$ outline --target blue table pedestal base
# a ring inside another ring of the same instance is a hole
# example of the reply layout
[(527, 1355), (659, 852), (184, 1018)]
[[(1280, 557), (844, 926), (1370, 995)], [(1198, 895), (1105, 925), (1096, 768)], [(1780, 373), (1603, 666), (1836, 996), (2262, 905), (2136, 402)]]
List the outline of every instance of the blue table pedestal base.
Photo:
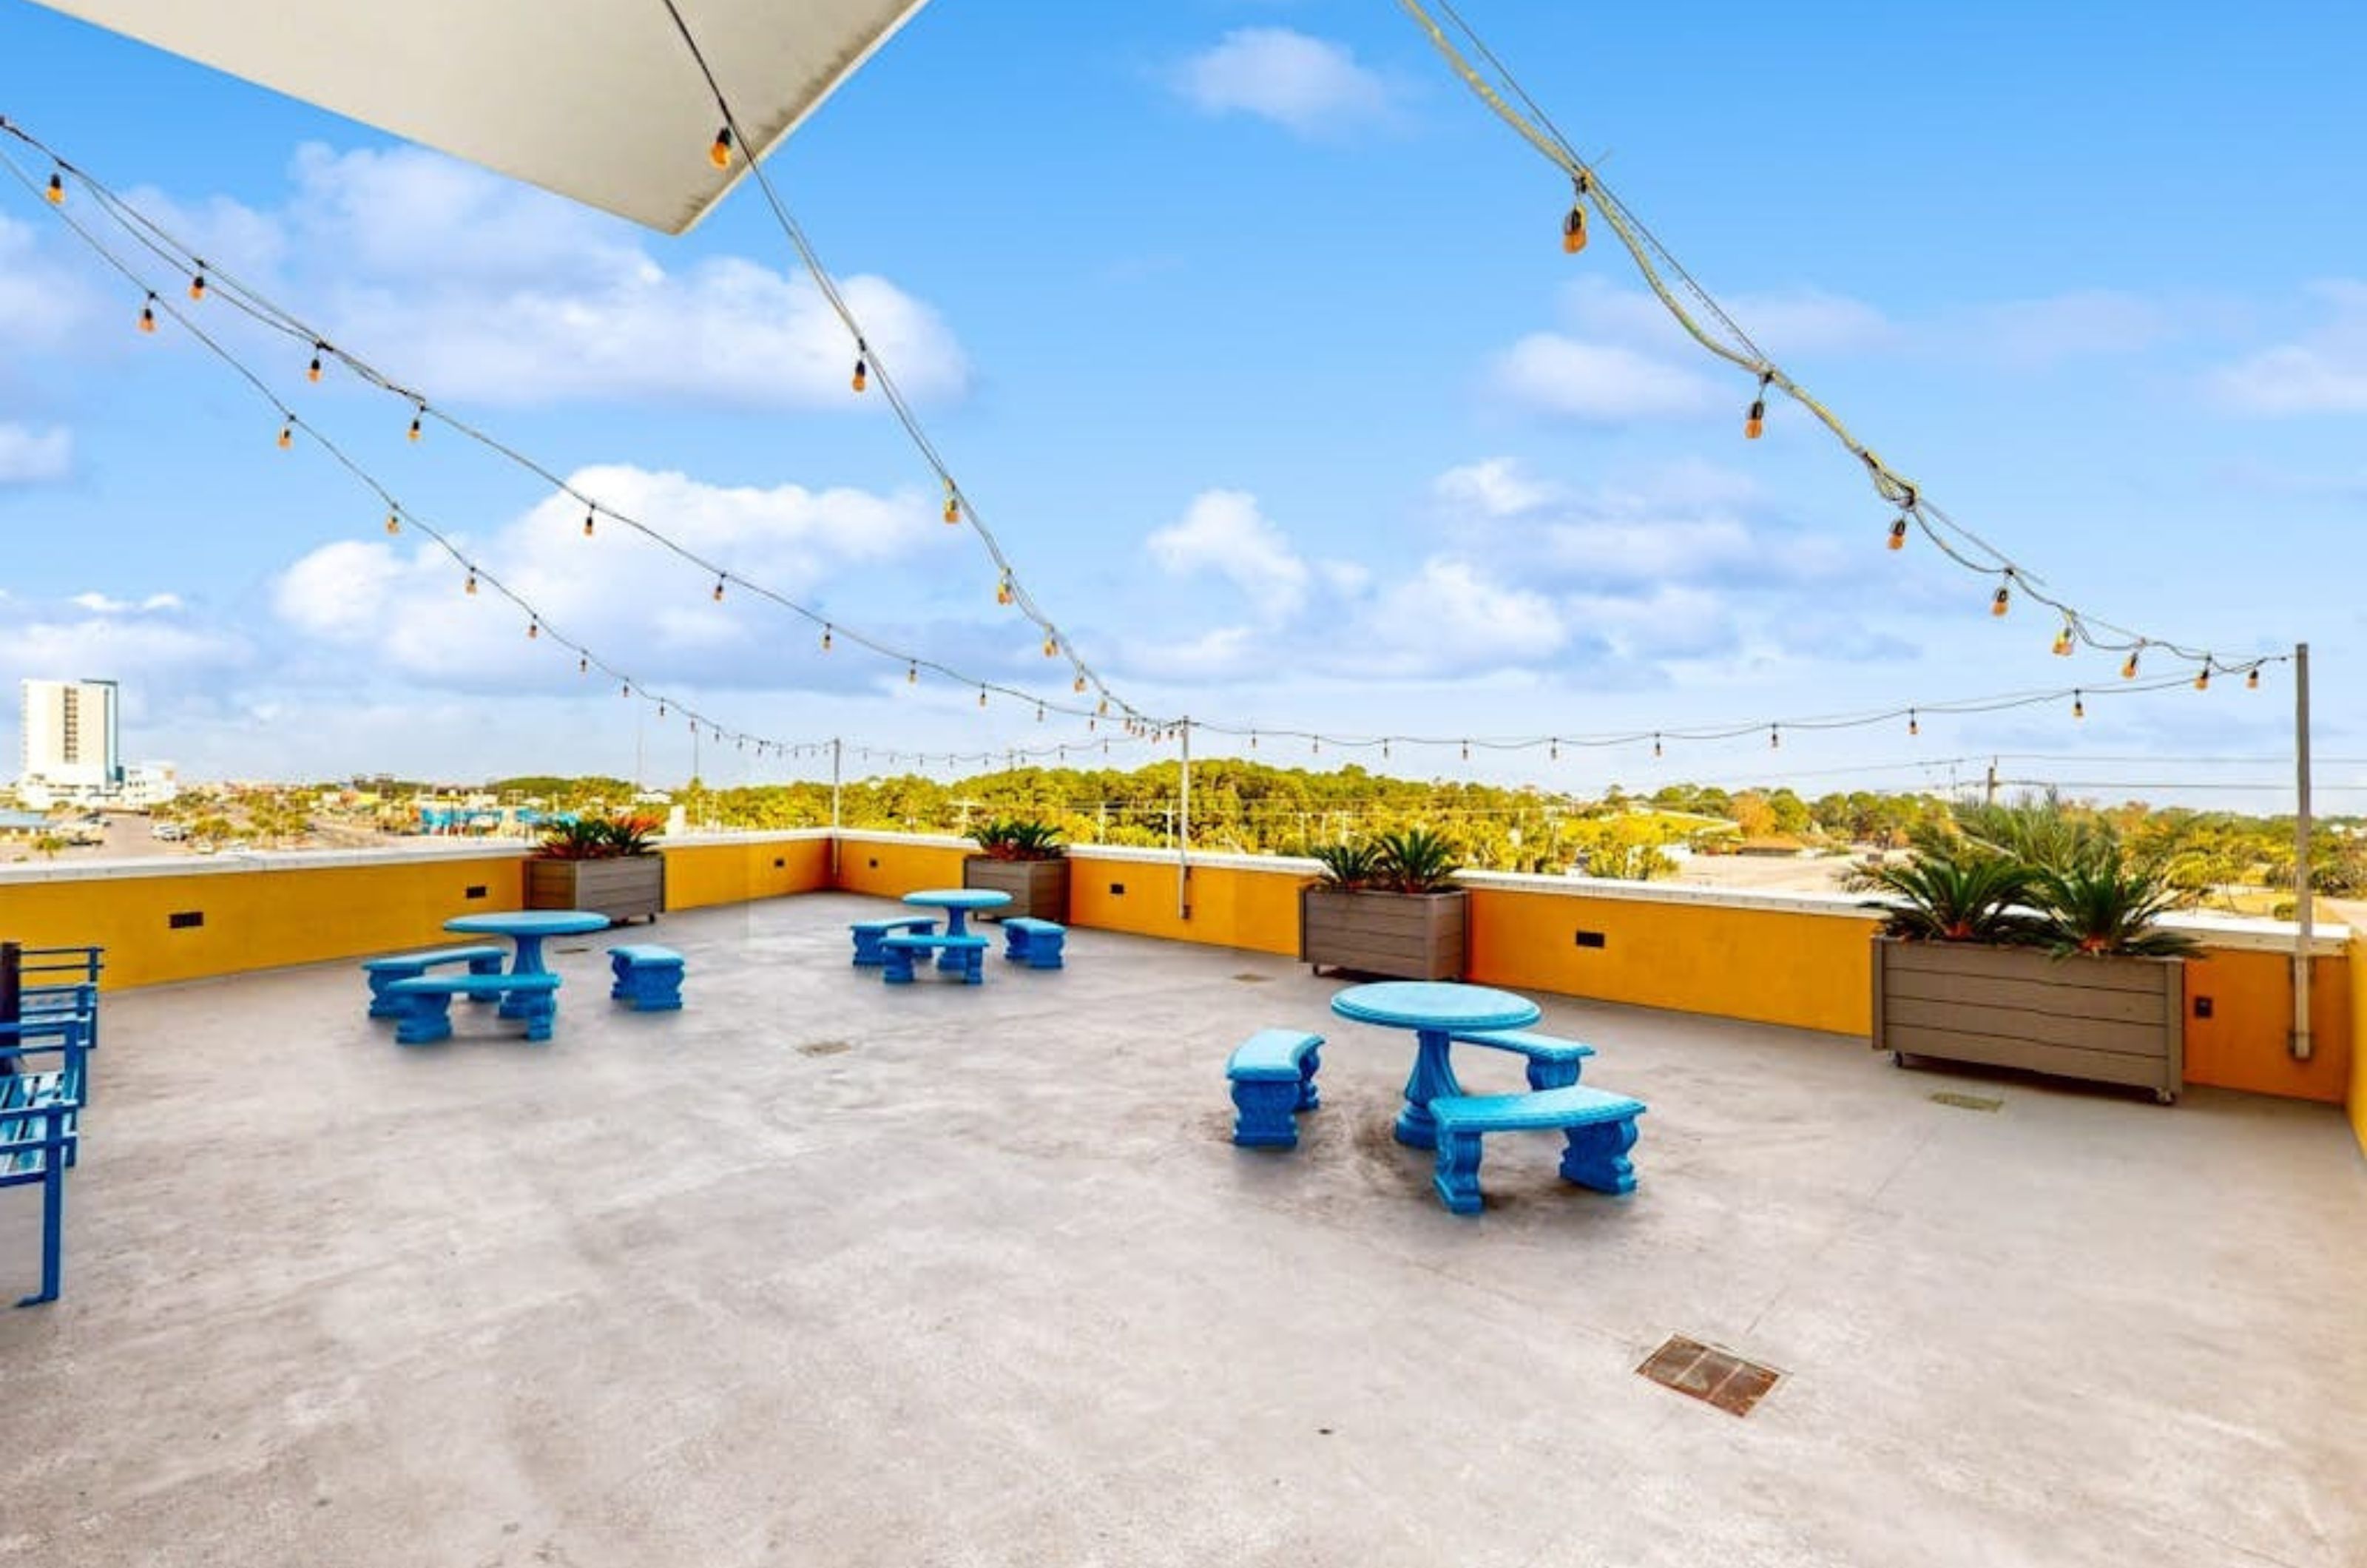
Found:
[(1452, 1068), (1448, 1036), (1444, 1031), (1418, 1030), (1415, 1060), (1404, 1090), (1407, 1103), (1398, 1116), (1393, 1132), (1398, 1142), (1411, 1147), (1431, 1151), (1436, 1145), (1436, 1124), (1429, 1107), (1433, 1099), (1463, 1095), (1464, 1091)]

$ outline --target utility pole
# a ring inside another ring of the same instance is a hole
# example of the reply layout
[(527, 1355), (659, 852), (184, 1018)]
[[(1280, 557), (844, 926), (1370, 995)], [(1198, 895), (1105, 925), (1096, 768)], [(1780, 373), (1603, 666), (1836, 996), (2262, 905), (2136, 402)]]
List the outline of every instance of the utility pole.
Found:
[(843, 756), (843, 739), (834, 737), (832, 741), (832, 805), (831, 809), (832, 835), (832, 873), (833, 886), (838, 880), (840, 863), (841, 797)]
[(2311, 868), (2312, 808), (2308, 644), (2297, 643), (2294, 652), (2296, 790), (2295, 846), (2295, 902), (2297, 931), (2293, 961), (2293, 1017), (2289, 1050), (2295, 1060), (2309, 1061), (2314, 1051), (2311, 1020), (2311, 975), (2314, 916)]

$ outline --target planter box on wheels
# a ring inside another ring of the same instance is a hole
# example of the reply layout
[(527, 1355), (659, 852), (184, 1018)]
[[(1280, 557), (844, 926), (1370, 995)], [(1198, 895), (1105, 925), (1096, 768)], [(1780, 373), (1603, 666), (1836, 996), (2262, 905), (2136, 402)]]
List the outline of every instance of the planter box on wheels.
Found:
[(1882, 937), (1874, 939), (1874, 1044), (1897, 1060), (1914, 1056), (2017, 1068), (2068, 1077), (2150, 1089), (2162, 1104), (2172, 1102), (2183, 1085), (2183, 959), (2126, 956), (2053, 958), (2037, 951)]
[(1468, 894), (1460, 890), (1422, 895), (1359, 889), (1351, 891), (1317, 884), (1300, 890), (1300, 959), (1319, 970), (1328, 967), (1415, 980), (1460, 979), (1466, 969)]
[(1027, 861), (973, 855), (964, 860), (964, 887), (1007, 892), (1014, 901), (1002, 908), (979, 912), (979, 918), (991, 920), (1020, 916), (1066, 924), (1069, 918), (1070, 863), (1065, 858)]
[(661, 853), (603, 859), (528, 859), (526, 863), (526, 907), (530, 909), (579, 909), (606, 914), (613, 922), (645, 917), (653, 920), (664, 908), (664, 859)]

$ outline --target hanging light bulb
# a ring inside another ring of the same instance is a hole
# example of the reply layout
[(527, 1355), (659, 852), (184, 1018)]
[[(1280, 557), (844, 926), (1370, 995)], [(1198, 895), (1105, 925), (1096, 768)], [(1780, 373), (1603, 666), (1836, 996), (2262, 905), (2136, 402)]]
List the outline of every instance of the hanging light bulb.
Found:
[(988, 704), (988, 694), (985, 687), (981, 686), (980, 690), (978, 705), (984, 709)]
[(1072, 682), (1072, 692), (1077, 694), (1083, 694), (1087, 689), (1087, 681), (1081, 671), (1074, 678)]
[(915, 660), (908, 665), (908, 684), (916, 684), (918, 677), (917, 664)]
[(1046, 716), (1046, 710), (1043, 705), (1039, 702), (1036, 716), (1037, 723), (1044, 722)]
[(2208, 691), (2212, 671), (2210, 664), (2207, 660), (2198, 672), (2193, 683), (2195, 691)]
[(1461, 743), (1460, 751), (1460, 760), (1467, 761), (1469, 760), (1469, 744), (1467, 740)]
[(1659, 736), (1656, 733), (1653, 743), (1653, 756), (1657, 759), (1661, 758), (1663, 754), (1662, 743)]
[(1585, 210), (1581, 200), (1574, 197), (1572, 205), (1565, 220), (1562, 231), (1562, 247), (1565, 254), (1573, 254), (1582, 252), (1588, 242)]
[(1911, 737), (1920, 735), (1920, 723), (1915, 710), (1909, 709), (1908, 731)]
[(1747, 439), (1756, 440), (1762, 436), (1765, 412), (1765, 390), (1772, 377), (1762, 372), (1759, 392), (1749, 408), (1744, 426), (1744, 434)]
[(2121, 673), (2124, 679), (2135, 679), (2138, 671), (2140, 643), (2139, 648), (2132, 649), (2122, 669)]
[(1771, 725), (1770, 731), (1770, 749), (1779, 749), (1781, 744), (1780, 727)]
[(832, 627), (826, 625), (823, 630), (821, 641), (821, 650), (827, 653), (832, 650), (833, 644), (833, 632)]
[(464, 587), (464, 592), (469, 595), (475, 595), (478, 592), (478, 581), (476, 574), (472, 567), (468, 572)]
[(287, 450), (292, 446), (292, 418), (283, 423), (283, 427), (277, 437), (277, 444), (280, 449)]
[(407, 438), (413, 443), (420, 441), (423, 434), (424, 403), (409, 425)]
[(719, 603), (722, 602), (725, 596), (725, 578), (719, 574), (712, 591), (712, 597), (714, 601)]
[(1908, 538), (1909, 524), (1908, 518), (1903, 513), (1890, 525), (1887, 538), (1887, 547), (1895, 551), (1903, 549)]
[(2075, 642), (2075, 627), (2068, 616), (2054, 640), (2051, 650), (2055, 655), (2067, 657), (2073, 653)]
[(629, 698), (631, 694), (631, 687), (629, 681), (620, 684), (620, 697)]
[(1382, 742), (1382, 757), (1386, 761), (1391, 757), (1391, 743), (1387, 738)]
[(1549, 761), (1558, 761), (1559, 754), (1557, 739), (1554, 739), (1549, 745)]
[(322, 378), (323, 371), (322, 353), (326, 344), (315, 342), (313, 353), (307, 369), (308, 381), (317, 384)]
[(1108, 710), (1108, 699), (1104, 696), (1097, 705), (1096, 712), (1097, 716), (1106, 716)]
[(727, 124), (719, 130), (709, 148), (708, 154), (711, 164), (719, 169), (727, 169), (730, 164), (733, 141), (730, 128)]
[(530, 640), (538, 638), (539, 635), (538, 620), (530, 619), (528, 629), (527, 635)]
[(188, 289), (188, 296), (193, 301), (203, 300), (207, 288), (207, 282), (204, 273), (202, 262), (198, 262), (198, 269), (193, 275)]
[(157, 329), (153, 307), (157, 298), (152, 291), (142, 307), (139, 320), (139, 329), (142, 333), (153, 334)]
[(1311, 739), (1311, 753), (1319, 755), (1320, 750), (1320, 743), (1319, 739)]
[(859, 351), (851, 378), (851, 388), (855, 392), (859, 394), (865, 391), (867, 384), (867, 368), (865, 353)]
[(1249, 736), (1249, 748), (1253, 750), (1258, 750), (1259, 740), (1257, 733), (1253, 729)]
[(947, 491), (943, 509), (943, 521), (948, 525), (958, 525), (961, 518), (960, 500), (951, 479), (946, 484)]
[(2084, 719), (2085, 716), (2084, 703), (2082, 694), (2075, 689), (2072, 715), (2075, 720)]
[(583, 533), (584, 537), (594, 537), (595, 531), (595, 511), (588, 506), (583, 526)]
[(401, 526), (399, 514), (391, 510), (387, 516), (385, 524), (385, 532), (391, 535), (395, 535), (400, 533)]
[(49, 180), (46, 193), (48, 200), (53, 205), (62, 205), (65, 198), (65, 189), (61, 174), (53, 172)]
[(1045, 657), (1051, 658), (1058, 657), (1059, 648), (1057, 637), (1048, 633), (1043, 647), (1043, 653)]
[(668, 704), (662, 700), (659, 705), (657, 716), (663, 719), (667, 716), (668, 709)]
[(2248, 690), (2258, 690), (2259, 686), (2259, 670), (2256, 665), (2247, 674), (2246, 686)]
[(999, 578), (996, 594), (996, 601), (999, 605), (1009, 605), (1013, 601), (1013, 594), (1011, 580), (1007, 571)]
[(579, 655), (579, 675), (588, 675), (589, 665), (588, 655)]
[(2001, 617), (2007, 615), (2010, 606), (2010, 586), (2002, 581), (1993, 594), (1991, 604), (1991, 613), (1993, 616)]

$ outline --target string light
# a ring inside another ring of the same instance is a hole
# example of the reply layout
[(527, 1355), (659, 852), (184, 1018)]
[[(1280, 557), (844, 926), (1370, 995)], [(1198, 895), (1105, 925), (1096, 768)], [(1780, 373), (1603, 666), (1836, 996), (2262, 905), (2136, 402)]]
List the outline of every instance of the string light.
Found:
[(385, 521), (385, 532), (390, 535), (398, 535), (401, 530), (399, 513), (390, 510)]
[(579, 675), (588, 675), (590, 663), (588, 655), (580, 655), (579, 660)]
[(961, 508), (957, 492), (952, 480), (948, 479), (946, 484), (947, 491), (943, 509), (943, 521), (949, 525), (958, 525), (961, 519)]
[(2194, 689), (2199, 692), (2208, 691), (2211, 674), (2211, 667), (2206, 663), (2197, 673), (2193, 682)]
[(1890, 525), (1887, 538), (1887, 548), (1894, 551), (1901, 550), (1907, 543), (1910, 520), (1903, 513)]
[(2139, 643), (2138, 648), (2132, 648), (2121, 671), (2123, 679), (2135, 679), (2138, 671), (2139, 662), (2139, 651), (2143, 645)]
[(1770, 725), (1769, 742), (1771, 749), (1779, 749), (1781, 744), (1780, 726)]
[(1656, 760), (1661, 758), (1663, 754), (1662, 741), (1659, 736), (1656, 733), (1653, 738), (1653, 756)]
[(49, 179), (46, 190), (47, 199), (54, 206), (62, 206), (65, 199), (65, 188), (60, 173), (53, 172)]
[(2010, 603), (2010, 595), (2009, 584), (2001, 582), (1993, 594), (1991, 602), (1991, 615), (1996, 617), (2003, 617), (2009, 613)]
[(1920, 724), (1915, 709), (1909, 708), (1908, 713), (1908, 731), (1911, 738), (1920, 735)]
[(188, 296), (192, 301), (200, 301), (204, 299), (207, 289), (207, 283), (201, 260), (192, 276), (188, 288)]
[(1000, 605), (1009, 605), (1013, 601), (1013, 593), (1010, 577), (1007, 573), (999, 578), (995, 602)]
[(852, 390), (859, 394), (866, 390), (867, 382), (866, 351), (858, 344), (858, 355), (851, 378)]
[(414, 444), (422, 440), (425, 405), (422, 404), (408, 426), (407, 439)]
[(1562, 247), (1565, 254), (1575, 254), (1583, 251), (1588, 242), (1584, 199), (1588, 187), (1586, 175), (1582, 173), (1575, 177), (1572, 204), (1562, 229)]
[(1087, 683), (1083, 675), (1080, 672), (1072, 681), (1072, 693), (1076, 694), (1083, 694), (1087, 689)]
[(832, 651), (833, 644), (833, 637), (832, 628), (826, 625), (823, 629), (820, 645), (821, 650), (826, 653)]
[(277, 446), (284, 451), (292, 447), (292, 419), (284, 423), (277, 440)]
[(473, 596), (478, 593), (478, 577), (472, 567), (468, 572), (464, 586), (464, 593)]
[[(1469, 742), (1466, 740), (1461, 744), (1460, 752), (1460, 760), (1466, 761), (1469, 760)], [(1386, 755), (1386, 741), (1384, 747)]]
[(1044, 722), (1046, 716), (1046, 709), (1040, 702), (1036, 708), (1036, 718), (1038, 723)]
[(730, 164), (732, 149), (732, 134), (728, 123), (717, 132), (708, 153), (711, 163), (717, 169), (727, 169)]
[(917, 684), (918, 675), (917, 661), (908, 665), (908, 685)]
[(583, 536), (588, 538), (595, 536), (595, 509), (587, 508), (583, 525)]
[(538, 620), (530, 619), (527, 634), (528, 640), (538, 639), (540, 634)]
[(1048, 633), (1042, 649), (1044, 656), (1048, 659), (1057, 657), (1059, 651), (1057, 637)]
[(2056, 656), (2069, 657), (2074, 650), (2076, 630), (2073, 622), (2067, 616), (2052, 645), (2051, 650)]
[(978, 705), (982, 709), (988, 705), (988, 694), (987, 690), (982, 684), (979, 693)]
[(715, 602), (719, 603), (722, 602), (725, 596), (725, 580), (722, 576), (719, 575), (712, 591), (712, 597)]
[(2085, 716), (2083, 694), (2075, 689), (2071, 714), (2075, 720), (2084, 719)]
[(1558, 739), (1555, 739), (1549, 744), (1549, 761), (1558, 761), (1559, 756)]
[(1765, 412), (1765, 389), (1772, 379), (1772, 375), (1761, 373), (1759, 394), (1750, 404), (1744, 425), (1744, 434), (1747, 439), (1755, 440), (1761, 438), (1763, 433)]
[(308, 381), (316, 384), (321, 381), (323, 372), (323, 367), (321, 354), (325, 345), (317, 342), (306, 372)]
[(2256, 666), (2248, 671), (2246, 682), (2247, 690), (2258, 690), (2260, 684), (2259, 669)]
[(141, 312), (138, 326), (141, 333), (153, 334), (156, 330), (154, 309), (157, 298), (153, 292), (150, 292)]

